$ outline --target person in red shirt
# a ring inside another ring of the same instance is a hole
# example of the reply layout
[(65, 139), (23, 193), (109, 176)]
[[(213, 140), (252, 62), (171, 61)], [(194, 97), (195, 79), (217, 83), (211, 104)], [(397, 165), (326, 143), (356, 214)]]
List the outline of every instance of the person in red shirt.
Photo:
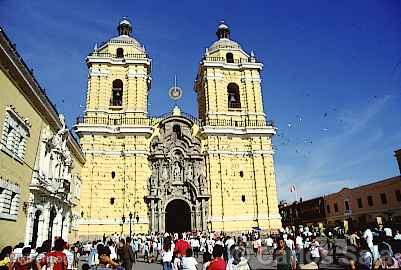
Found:
[(64, 249), (65, 243), (63, 239), (59, 238), (55, 240), (54, 249), (46, 255), (46, 269), (55, 270), (67, 270), (68, 263), (67, 258), (67, 257), (63, 251)]
[(175, 251), (176, 251), (183, 256), (186, 256), (186, 250), (191, 247), (190, 246), (187, 241), (183, 240), (183, 235), (180, 233), (178, 237), (179, 238), (176, 243), (175, 246)]
[(216, 244), (213, 249), (213, 260), (207, 263), (206, 268), (208, 270), (225, 270), (226, 268), (226, 263), (223, 257), (224, 249), (224, 247), (218, 244)]

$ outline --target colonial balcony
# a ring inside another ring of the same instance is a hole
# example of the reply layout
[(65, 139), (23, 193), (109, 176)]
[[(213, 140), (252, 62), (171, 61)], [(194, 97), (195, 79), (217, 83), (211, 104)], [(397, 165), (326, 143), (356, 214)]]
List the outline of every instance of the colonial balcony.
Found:
[(33, 179), (31, 184), (30, 187), (31, 190), (35, 190), (38, 192), (49, 195), (54, 195), (59, 197), (63, 199), (67, 199), (71, 197), (70, 194), (70, 182), (68, 179), (60, 178), (44, 178), (46, 177), (40, 175), (40, 173), (36, 170), (34, 170), (33, 175)]

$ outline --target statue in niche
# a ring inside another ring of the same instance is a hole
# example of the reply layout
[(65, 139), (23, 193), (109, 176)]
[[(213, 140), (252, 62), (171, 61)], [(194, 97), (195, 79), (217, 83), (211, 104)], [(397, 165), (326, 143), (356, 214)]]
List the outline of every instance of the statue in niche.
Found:
[(156, 178), (153, 174), (150, 178), (150, 186), (149, 188), (151, 195), (155, 195), (157, 186), (156, 179)]
[(65, 135), (67, 134), (68, 130), (66, 127), (65, 120), (64, 122), (64, 117), (61, 113), (59, 116), (59, 117), (61, 124), (62, 122), (62, 127), (57, 133), (54, 137), (53, 135), (52, 143), (58, 150), (62, 150), (66, 148), (66, 144)]
[(180, 166), (178, 162), (175, 162), (173, 168), (173, 177), (175, 182), (178, 182), (182, 180), (180, 178), (181, 174), (181, 170)]
[(161, 177), (163, 180), (167, 180), (168, 178), (168, 171), (166, 166), (163, 166), (162, 169)]
[(189, 165), (187, 171), (187, 179), (189, 180), (193, 180), (193, 169), (192, 165)]

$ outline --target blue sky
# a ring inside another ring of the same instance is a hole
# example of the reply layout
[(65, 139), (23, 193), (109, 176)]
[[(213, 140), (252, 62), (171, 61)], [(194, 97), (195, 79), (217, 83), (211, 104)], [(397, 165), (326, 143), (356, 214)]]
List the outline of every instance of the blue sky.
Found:
[(158, 115), (170, 110), (173, 104), (168, 98), (167, 92), (176, 74), (185, 94), (179, 104), (186, 112), (197, 115), (193, 85), (200, 58), (205, 49), (216, 39), (215, 32), (218, 21), (224, 19), (231, 28), (232, 38), (240, 43), (246, 51), (253, 50), (264, 66), (262, 83), (265, 111), (269, 119), (274, 119), (280, 134), (274, 138), (277, 182), (280, 199), (293, 200), (295, 196), (289, 192), (289, 186), (296, 185), (300, 197), (307, 198), (336, 191), (345, 186), (351, 187), (400, 174), (392, 151), (401, 147), (401, 0), (279, 1), (71, 1), (12, 1), (0, 0), (0, 23), (8, 35), (17, 45), (17, 49), (34, 72), (36, 77), (57, 107), (66, 117), (71, 127), (81, 111), (85, 101), (87, 70), (84, 60), (95, 44), (116, 35), (116, 26), (122, 16), (129, 16), (133, 25), (133, 34), (147, 49), (153, 60), (152, 87), (150, 97), (150, 114)]

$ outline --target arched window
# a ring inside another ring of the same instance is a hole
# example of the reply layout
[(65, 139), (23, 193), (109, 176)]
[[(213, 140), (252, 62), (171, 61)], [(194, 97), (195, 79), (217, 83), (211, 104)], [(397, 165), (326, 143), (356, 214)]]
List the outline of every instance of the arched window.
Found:
[(173, 128), (173, 132), (174, 132), (177, 139), (181, 139), (181, 129), (179, 125), (174, 125)]
[(121, 80), (117, 79), (113, 81), (112, 86), (112, 93), (111, 106), (122, 106), (123, 87), (123, 83)]
[(229, 83), (227, 87), (228, 99), (228, 108), (241, 108), (240, 98), (239, 89), (238, 85), (234, 83)]
[(118, 48), (116, 52), (116, 57), (119, 58), (123, 58), (124, 56), (124, 50), (122, 48)]
[(227, 63), (234, 63), (234, 61), (233, 54), (231, 53), (227, 53), (226, 55), (226, 59)]

